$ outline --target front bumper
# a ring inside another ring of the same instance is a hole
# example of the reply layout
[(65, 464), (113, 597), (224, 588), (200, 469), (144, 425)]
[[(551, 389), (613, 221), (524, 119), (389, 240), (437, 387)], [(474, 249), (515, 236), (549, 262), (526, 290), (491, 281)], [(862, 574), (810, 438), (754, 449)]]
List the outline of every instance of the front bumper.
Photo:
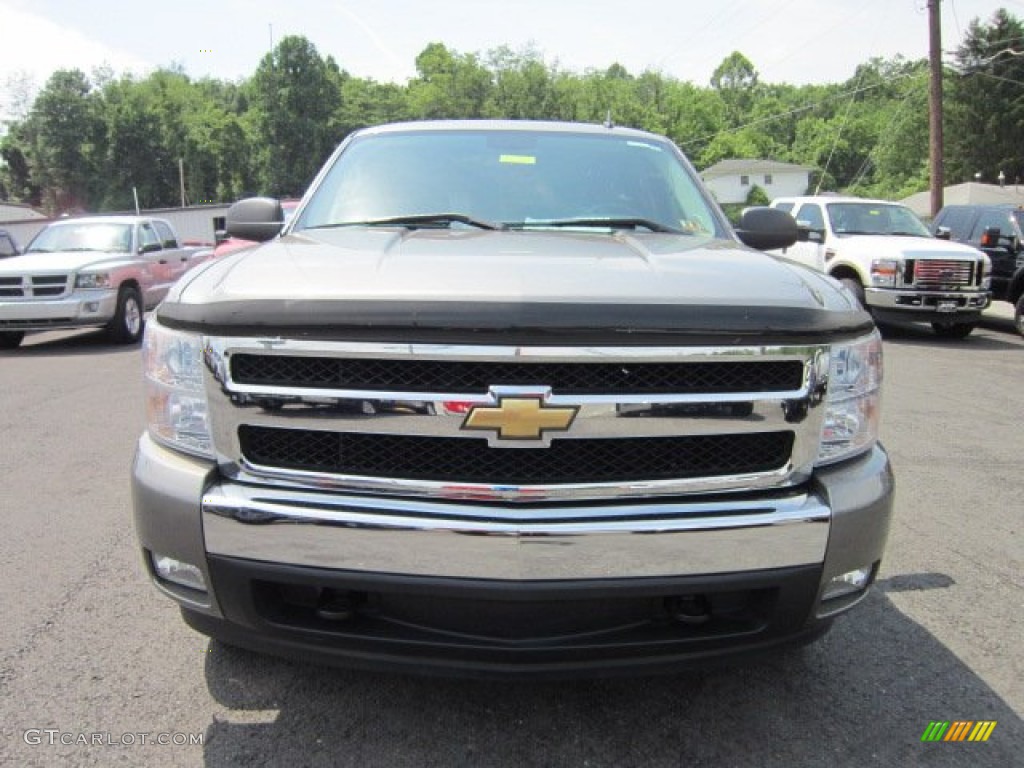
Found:
[[(200, 631), (261, 650), (350, 664), (504, 675), (570, 674), (673, 667), (812, 638), (837, 614), (863, 597), (864, 592), (822, 604), (822, 588), (832, 577), (881, 560), (891, 512), (893, 482), (886, 453), (879, 447), (858, 459), (819, 471), (809, 486), (777, 494), (723, 495), (626, 504), (494, 506), (491, 517), (460, 516), (460, 506), (226, 484), (210, 464), (171, 453), (144, 436), (140, 441), (133, 471), (136, 530), (145, 554), (157, 553), (199, 566), (210, 590), (199, 592), (153, 577), (157, 587), (181, 603), (187, 620)], [(339, 601), (353, 610), (335, 610)]]
[(877, 320), (896, 319), (948, 323), (976, 322), (990, 303), (990, 293), (983, 291), (966, 292), (960, 291), (928, 291), (904, 289), (865, 288), (865, 302)]
[(117, 290), (93, 290), (85, 292), (78, 292), (62, 299), (42, 300), (0, 301), (0, 331), (39, 331), (99, 326), (107, 323), (115, 316), (117, 301)]

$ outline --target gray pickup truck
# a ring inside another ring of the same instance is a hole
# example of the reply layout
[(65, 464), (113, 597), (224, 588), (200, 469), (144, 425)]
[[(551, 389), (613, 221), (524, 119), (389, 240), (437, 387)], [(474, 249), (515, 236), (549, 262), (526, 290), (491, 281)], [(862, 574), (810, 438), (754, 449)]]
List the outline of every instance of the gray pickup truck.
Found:
[(177, 601), (189, 625), (230, 644), (308, 659), (404, 670), (521, 677), (667, 669), (811, 640), (865, 596), (879, 569), (891, 515), (894, 477), (878, 436), (882, 343), (870, 317), (850, 293), (822, 273), (755, 250), (786, 247), (797, 239), (796, 222), (781, 210), (749, 209), (734, 231), (679, 150), (667, 139), (638, 130), (573, 124), (469, 121), (403, 124), (367, 129), (350, 136), (326, 164), (288, 225), (275, 199), (240, 200), (227, 217), (231, 235), (265, 243), (208, 263), (177, 284), (148, 323), (144, 345), (148, 428), (138, 442), (132, 475), (136, 532), (147, 570), (159, 591)]
[(26, 332), (87, 327), (105, 327), (114, 342), (135, 343), (142, 337), (145, 311), (154, 308), (167, 293), (171, 285), (189, 269), (212, 257), (212, 249), (199, 246), (182, 246), (170, 223), (162, 219), (126, 216), (71, 218), (50, 223), (34, 237), (21, 254), (0, 261), (0, 349), (20, 346)]

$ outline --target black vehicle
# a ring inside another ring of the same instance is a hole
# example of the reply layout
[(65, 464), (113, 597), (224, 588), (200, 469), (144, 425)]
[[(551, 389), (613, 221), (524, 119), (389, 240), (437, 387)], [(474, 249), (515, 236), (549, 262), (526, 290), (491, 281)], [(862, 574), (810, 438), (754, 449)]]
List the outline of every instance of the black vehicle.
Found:
[(991, 288), (993, 300), (1006, 301), (1015, 306), (1015, 323), (1018, 331), (1024, 336), (1024, 245), (1024, 207), (1010, 204), (995, 205), (950, 205), (942, 208), (932, 223), (933, 234), (977, 247), (989, 255), (992, 263)]
[(0, 229), (0, 259), (13, 256), (19, 255), (20, 251), (12, 235), (5, 230)]

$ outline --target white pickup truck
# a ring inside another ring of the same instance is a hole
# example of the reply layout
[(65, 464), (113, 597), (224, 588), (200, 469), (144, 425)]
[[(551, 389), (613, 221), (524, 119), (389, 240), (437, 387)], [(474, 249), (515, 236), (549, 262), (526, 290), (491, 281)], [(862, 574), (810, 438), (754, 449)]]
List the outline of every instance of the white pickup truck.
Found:
[(949, 338), (965, 338), (973, 330), (990, 301), (991, 264), (988, 256), (975, 248), (935, 238), (910, 209), (897, 203), (840, 196), (808, 196), (775, 199), (770, 206), (790, 212), (803, 230), (801, 240), (792, 246), (773, 252), (825, 272), (848, 287), (878, 323), (896, 320), (930, 322), (936, 334)]
[(105, 327), (111, 339), (118, 343), (135, 343), (142, 337), (145, 311), (154, 308), (188, 269), (212, 257), (212, 249), (201, 246), (183, 246), (168, 221), (140, 216), (107, 216), (66, 219), (49, 224), (28, 244), (23, 253), (0, 261), (0, 348), (12, 349), (20, 345), (26, 332), (87, 327)]

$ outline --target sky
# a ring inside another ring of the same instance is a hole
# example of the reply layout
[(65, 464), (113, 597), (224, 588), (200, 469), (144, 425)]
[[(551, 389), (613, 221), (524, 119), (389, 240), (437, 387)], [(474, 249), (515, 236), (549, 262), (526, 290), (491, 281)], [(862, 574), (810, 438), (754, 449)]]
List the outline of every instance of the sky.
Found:
[[(851, 78), (857, 65), (873, 57), (925, 58), (929, 52), (926, 0), (365, 0), (0, 0), (0, 119), (17, 116), (21, 82), (39, 89), (55, 69), (76, 67), (89, 74), (99, 66), (142, 76), (158, 67), (181, 66), (190, 77), (235, 80), (250, 76), (272, 45), (286, 35), (299, 34), (311, 40), (322, 56), (330, 55), (352, 76), (402, 83), (415, 75), (415, 58), (430, 42), (440, 42), (460, 53), (484, 53), (503, 44), (516, 51), (532, 48), (551, 64), (579, 73), (619, 63), (635, 75), (649, 69), (705, 87), (717, 65), (735, 50), (750, 59), (763, 83), (837, 83)], [(943, 50), (951, 53), (960, 43), (972, 19), (988, 20), (999, 7), (1024, 19), (1024, 0), (942, 0)]]

